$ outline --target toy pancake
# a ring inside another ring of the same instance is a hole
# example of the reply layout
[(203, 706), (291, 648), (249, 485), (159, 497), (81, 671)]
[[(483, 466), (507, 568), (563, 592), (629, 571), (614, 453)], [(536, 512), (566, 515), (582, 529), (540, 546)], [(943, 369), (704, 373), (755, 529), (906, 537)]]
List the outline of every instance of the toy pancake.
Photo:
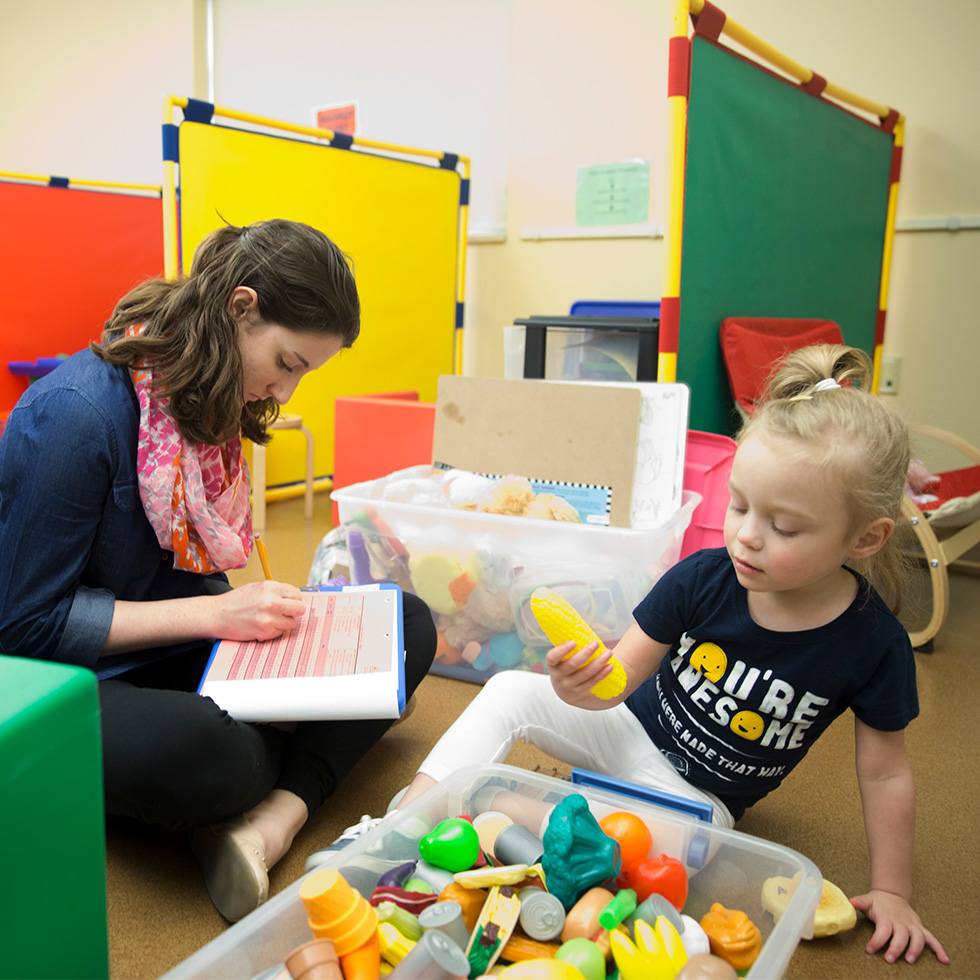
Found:
[[(813, 938), (820, 938), (847, 931), (855, 926), (857, 919), (856, 911), (840, 888), (824, 878), (821, 899), (815, 912)], [(763, 886), (761, 899), (763, 908), (773, 916), (774, 921), (778, 921), (793, 895), (801, 878), (802, 872), (798, 872), (793, 879), (778, 876), (767, 879)]]

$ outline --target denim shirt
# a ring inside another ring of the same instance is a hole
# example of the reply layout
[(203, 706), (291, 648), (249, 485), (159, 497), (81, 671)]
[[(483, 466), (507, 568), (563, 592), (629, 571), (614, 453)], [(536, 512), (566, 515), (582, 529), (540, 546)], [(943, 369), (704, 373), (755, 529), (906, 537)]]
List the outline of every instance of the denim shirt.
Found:
[(112, 619), (115, 600), (149, 601), (211, 594), (229, 589), (225, 575), (205, 576), (173, 568), (173, 553), (161, 547), (141, 505), (136, 467), (139, 410), (128, 367), (108, 364), (85, 349), (30, 386), (11, 413), (0, 441), (0, 653), (86, 666), (106, 677), (188, 647), (189, 643), (99, 660)]

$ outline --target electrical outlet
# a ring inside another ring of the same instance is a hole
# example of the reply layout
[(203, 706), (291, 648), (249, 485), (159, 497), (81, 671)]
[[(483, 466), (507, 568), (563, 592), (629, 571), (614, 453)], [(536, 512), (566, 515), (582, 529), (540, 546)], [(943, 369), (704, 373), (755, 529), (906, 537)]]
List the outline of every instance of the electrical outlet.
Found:
[(895, 357), (882, 357), (878, 390), (878, 394), (897, 394), (900, 386), (901, 366), (901, 358)]

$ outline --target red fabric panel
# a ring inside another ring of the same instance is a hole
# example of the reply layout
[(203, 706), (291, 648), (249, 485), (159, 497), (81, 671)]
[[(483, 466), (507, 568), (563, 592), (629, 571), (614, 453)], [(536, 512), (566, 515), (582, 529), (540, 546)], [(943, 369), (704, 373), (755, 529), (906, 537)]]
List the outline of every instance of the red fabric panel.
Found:
[(676, 297), (670, 298), (662, 296), (661, 301), (659, 332), (659, 351), (665, 353), (678, 353), (679, 329), (680, 299)]
[(934, 511), (949, 500), (961, 497), (968, 497), (980, 491), (980, 465), (949, 471), (939, 474), (941, 481), (937, 488), (929, 488), (928, 492), (939, 498), (938, 502), (930, 502), (918, 505), (923, 509), (929, 511)]
[(898, 183), (900, 179), (903, 151), (903, 146), (895, 146), (893, 150), (889, 180), (891, 184)]
[(139, 281), (164, 273), (162, 206), (161, 198), (0, 182), (0, 291), (5, 299), (0, 306), (0, 412), (8, 411), (26, 388), (26, 379), (9, 374), (7, 361), (34, 361), (38, 358), (73, 353), (97, 337), (119, 298)]
[(827, 79), (813, 72), (811, 80), (806, 84), (801, 86), (807, 93), (818, 97), (825, 89), (827, 84)]
[(765, 393), (766, 383), (774, 367), (791, 351), (803, 347), (822, 343), (843, 344), (843, 337), (839, 326), (834, 321), (813, 319), (731, 317), (721, 321), (720, 336), (723, 357), (733, 398), (746, 412), (751, 413), (756, 403)]
[(883, 342), (885, 330), (886, 310), (878, 310), (876, 316), (875, 337), (874, 342), (875, 346), (881, 346)]
[(709, 40), (717, 41), (721, 34), (727, 17), (725, 13), (711, 3), (706, 0), (701, 13), (696, 17), (692, 17), (695, 27), (696, 34)]
[(881, 122), (881, 127), (885, 132), (892, 133), (898, 121), (899, 115), (898, 111), (894, 109), (890, 109), (888, 116)]
[(686, 37), (678, 36), (670, 38), (669, 45), (668, 80), (668, 97), (677, 96), (688, 97), (690, 80), (690, 40)]

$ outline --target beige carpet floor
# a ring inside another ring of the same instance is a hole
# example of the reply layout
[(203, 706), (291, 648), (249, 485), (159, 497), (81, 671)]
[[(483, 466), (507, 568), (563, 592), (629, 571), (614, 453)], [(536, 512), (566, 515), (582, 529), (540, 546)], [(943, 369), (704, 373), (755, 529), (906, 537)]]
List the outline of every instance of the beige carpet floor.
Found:
[[(980, 722), (980, 577), (963, 573), (953, 575), (951, 614), (931, 653), (917, 655), (921, 715), (908, 731), (907, 744), (916, 777), (918, 798), (914, 904), (927, 924), (944, 942), (953, 964), (943, 968), (929, 953), (915, 966), (888, 963), (863, 951), (873, 929), (865, 920), (846, 935), (800, 943), (787, 971), (790, 978), (980, 978), (980, 898), (980, 836), (974, 807), (980, 785), (978, 754)], [(107, 867), (110, 967), (112, 980), (156, 978), (178, 964), (229, 927), (209, 901), (201, 875), (184, 837), (110, 819), (107, 836)], [(736, 829), (801, 851), (849, 895), (867, 888), (868, 862), (853, 764), (853, 728), (849, 714), (838, 720), (777, 792), (748, 812)], [(382, 815), (391, 796), (410, 780), (419, 761), (479, 690), (475, 685), (430, 675), (422, 684), (415, 713), (395, 728), (367, 755), (342, 789), (304, 828), (291, 851), (270, 874), (273, 894), (301, 876), (306, 855), (332, 841), (363, 814)], [(270, 504), (266, 538), (274, 577), (304, 585), (316, 545), (330, 527), (330, 505), (326, 495), (317, 495), (314, 521), (304, 521), (301, 499)], [(507, 762), (530, 769), (555, 765), (537, 750), (519, 744)], [(236, 584), (262, 577), (255, 557), (236, 578)]]

